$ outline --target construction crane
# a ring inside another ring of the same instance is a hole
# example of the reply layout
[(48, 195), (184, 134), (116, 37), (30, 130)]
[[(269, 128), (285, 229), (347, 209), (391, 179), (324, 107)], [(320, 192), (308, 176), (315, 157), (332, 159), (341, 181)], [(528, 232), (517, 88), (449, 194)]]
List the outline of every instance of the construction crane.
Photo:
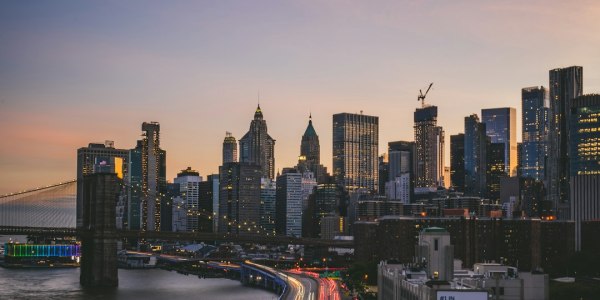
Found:
[(430, 83), (430, 84), (425, 93), (424, 95), (422, 92), (422, 90), (419, 90), (419, 94), (420, 93), (417, 100), (422, 102), (422, 106), (424, 109), (425, 105), (425, 100), (426, 96), (431, 88), (433, 84), (434, 83)]

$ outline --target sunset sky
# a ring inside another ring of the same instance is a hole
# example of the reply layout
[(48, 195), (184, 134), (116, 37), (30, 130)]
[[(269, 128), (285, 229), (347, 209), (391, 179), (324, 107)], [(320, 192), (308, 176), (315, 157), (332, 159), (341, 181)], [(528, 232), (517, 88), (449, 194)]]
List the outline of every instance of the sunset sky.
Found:
[(161, 147), (167, 151), (167, 171), (170, 182), (178, 171), (190, 166), (205, 175), (217, 172), (221, 159), (221, 146), (227, 130), (239, 139), (248, 129), (260, 94), (260, 102), (271, 136), (276, 139), (276, 165), (278, 169), (296, 164), (302, 135), (311, 111), (315, 128), (320, 137), (322, 162), (331, 169), (332, 113), (349, 112), (380, 116), (380, 153), (386, 152), (388, 141), (413, 140), (413, 115), (419, 90), (434, 82), (426, 101), (439, 107), (438, 122), (446, 131), (446, 153), (449, 154), (449, 136), (464, 131), (464, 117), (487, 107), (516, 107), (520, 140), (520, 88), (548, 84), (548, 69), (575, 65), (584, 66), (584, 93), (600, 93), (600, 2), (594, 1), (409, 1), (7, 1), (0, 4), (0, 195), (76, 178), (76, 149), (93, 142), (115, 141), (116, 148), (132, 148), (140, 137), (142, 121), (158, 121), (161, 125)]

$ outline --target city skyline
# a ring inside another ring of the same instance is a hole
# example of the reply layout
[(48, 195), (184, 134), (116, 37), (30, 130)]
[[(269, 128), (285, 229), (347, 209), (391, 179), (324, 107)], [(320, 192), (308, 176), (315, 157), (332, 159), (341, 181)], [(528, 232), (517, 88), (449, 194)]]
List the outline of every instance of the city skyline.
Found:
[[(359, 3), (272, 3), (259, 5), (244, 3), (190, 4), (187, 10), (177, 6), (128, 4), (85, 5), (60, 3), (28, 5), (3, 3), (0, 12), (0, 40), (6, 41), (0, 53), (0, 139), (6, 141), (0, 151), (0, 195), (76, 177), (76, 150), (89, 144), (113, 140), (118, 149), (133, 149), (139, 137), (139, 125), (146, 120), (161, 123), (161, 148), (168, 152), (166, 177), (170, 180), (189, 165), (203, 176), (216, 173), (221, 162), (221, 146), (226, 130), (239, 138), (246, 132), (258, 99), (269, 123), (269, 132), (277, 141), (275, 170), (296, 165), (302, 136), (310, 112), (321, 142), (321, 163), (332, 170), (332, 114), (346, 112), (378, 116), (380, 120), (380, 145), (399, 140), (413, 140), (411, 114), (420, 104), (416, 101), (418, 90), (435, 81), (426, 102), (439, 107), (438, 124), (444, 128), (446, 137), (463, 132), (463, 118), (484, 108), (517, 107), (517, 134), (521, 142), (521, 89), (530, 86), (548, 86), (548, 70), (576, 65), (585, 67), (584, 94), (600, 91), (600, 60), (595, 52), (600, 48), (600, 42), (594, 34), (600, 27), (600, 21), (593, 18), (600, 6), (584, 1), (582, 5), (556, 2), (552, 5), (526, 4), (458, 4), (387, 3), (374, 7)], [(559, 36), (562, 42), (555, 46), (553, 37)], [(472, 30), (473, 21), (483, 25)], [(529, 34), (521, 35), (522, 29), (530, 29)], [(449, 157), (448, 142), (444, 153)]]

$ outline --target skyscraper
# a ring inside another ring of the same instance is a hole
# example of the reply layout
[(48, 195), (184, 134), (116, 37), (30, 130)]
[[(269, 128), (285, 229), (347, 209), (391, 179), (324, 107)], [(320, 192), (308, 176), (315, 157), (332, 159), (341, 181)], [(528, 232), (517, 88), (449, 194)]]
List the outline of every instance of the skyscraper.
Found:
[(464, 183), (465, 187), (464, 191), (465, 195), (471, 196), (486, 197), (486, 183), (487, 153), (489, 142), (489, 138), (486, 134), (486, 124), (480, 122), (478, 116), (475, 114), (465, 117), (464, 152), (464, 172), (465, 176)]
[(222, 152), (222, 162), (223, 164), (229, 162), (237, 162), (238, 158), (237, 143), (235, 137), (233, 137), (231, 132), (226, 132), (226, 136), (224, 139)]
[(301, 172), (311, 171), (316, 179), (320, 183), (325, 181), (327, 176), (327, 170), (320, 162), (320, 149), (319, 138), (313, 126), (312, 119), (312, 115), (310, 115), (308, 125), (302, 137), (300, 149), (300, 153), (298, 165), (298, 170)]
[(505, 173), (509, 176), (517, 176), (517, 151), (516, 128), (516, 109), (508, 107), (509, 108), (500, 108), (482, 109), (482, 123), (485, 123), (486, 127), (486, 135), (490, 137), (491, 143), (503, 143), (505, 148), (504, 152), (505, 158), (504, 157)]
[(575, 221), (576, 233), (575, 239), (577, 251), (581, 250), (581, 222), (600, 219), (600, 95), (595, 94), (593, 95), (583, 95), (572, 100), (570, 111), (571, 115), (569, 128), (570, 164), (570, 195), (571, 211), (570, 215), (571, 219)]
[(444, 132), (442, 127), (437, 126), (437, 106), (425, 106), (427, 107), (417, 108), (414, 114), (414, 129), (416, 149), (416, 176), (415, 185), (419, 188), (436, 188), (443, 185), (444, 149)]
[(267, 125), (262, 113), (260, 106), (257, 106), (249, 131), (239, 140), (240, 152), (240, 162), (253, 163), (258, 165), (261, 167), (262, 177), (265, 177), (273, 179), (275, 174), (275, 159), (274, 152), (275, 140), (267, 134)]
[(219, 174), (212, 174), (207, 176), (207, 180), (199, 183), (199, 191), (198, 214), (198, 231), (203, 232), (215, 232), (216, 223), (218, 207), (219, 178)]
[(569, 161), (569, 136), (570, 118), (571, 114), (570, 110), (572, 100), (577, 97), (581, 96), (583, 92), (583, 68), (579, 66), (574, 66), (560, 69), (549, 70), (550, 106), (549, 138), (548, 161), (546, 174), (547, 176), (546, 183), (548, 194), (548, 200), (553, 202), (559, 219), (567, 219), (570, 217), (569, 206), (569, 174), (570, 170)]
[(263, 232), (270, 235), (275, 235), (276, 211), (276, 181), (268, 178), (261, 178), (261, 187), (260, 220), (260, 227)]
[[(141, 185), (143, 193), (142, 204), (142, 223), (141, 229), (151, 231), (161, 231), (161, 210), (168, 211), (170, 219), (170, 208), (166, 202), (162, 202), (162, 198), (166, 191), (166, 152), (160, 148), (160, 141), (159, 136), (160, 126), (158, 122), (142, 123), (143, 138), (141, 141), (141, 158), (142, 176)], [(170, 227), (170, 221), (169, 224), (165, 223), (164, 226)]]
[(406, 141), (388, 142), (388, 179), (389, 191), (394, 191), (387, 194), (389, 199), (400, 199), (397, 195), (405, 195), (407, 198), (402, 197), (405, 203), (409, 203), (414, 198), (415, 174), (415, 143)]
[(83, 181), (84, 175), (99, 173), (116, 173), (118, 179), (123, 179), (128, 176), (128, 150), (120, 149), (115, 149), (113, 141), (107, 141), (103, 144), (95, 143), (91, 143), (86, 147), (79, 148), (77, 151), (77, 197), (76, 201), (77, 205), (76, 213), (77, 227), (81, 227), (83, 223)]
[(456, 135), (451, 135), (450, 140), (450, 160), (451, 168), (450, 166), (451, 187), (453, 187), (455, 191), (460, 192), (465, 192), (465, 153), (464, 149), (465, 145), (465, 134), (458, 134)]
[(180, 194), (183, 199), (187, 211), (186, 226), (186, 231), (191, 232), (195, 232), (199, 231), (199, 188), (202, 178), (197, 171), (193, 171), (189, 166), (187, 169), (181, 171), (174, 180), (174, 183), (179, 185), (180, 190)]
[(234, 163), (224, 163), (219, 169), (220, 184), (219, 187), (219, 220), (218, 224), (219, 232), (230, 233), (255, 233), (260, 230), (260, 201), (261, 193), (260, 189), (261, 185), (262, 170), (260, 166), (255, 164), (242, 162)]
[(522, 89), (522, 140), (520, 160), (521, 177), (528, 177), (540, 181), (544, 180), (545, 167), (547, 152), (548, 118), (548, 94), (546, 88), (542, 87), (531, 87)]
[(341, 113), (333, 115), (333, 174), (337, 183), (343, 186), (350, 191), (358, 189), (365, 189), (371, 191), (378, 191), (378, 117), (359, 114)]
[(276, 190), (276, 231), (278, 235), (294, 236), (298, 237), (302, 236), (302, 174), (298, 172), (288, 172), (277, 177)]
[(501, 180), (503, 177), (507, 177), (506, 173), (505, 158), (505, 150), (506, 148), (504, 143), (489, 143), (486, 150), (487, 154), (486, 163), (486, 182), (487, 188), (485, 196), (491, 200), (495, 201), (500, 199), (500, 190)]

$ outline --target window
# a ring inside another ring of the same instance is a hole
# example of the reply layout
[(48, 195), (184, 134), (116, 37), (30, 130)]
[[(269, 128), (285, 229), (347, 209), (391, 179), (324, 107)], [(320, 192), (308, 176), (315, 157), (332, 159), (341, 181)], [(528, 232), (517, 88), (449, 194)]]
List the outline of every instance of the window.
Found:
[(434, 251), (438, 251), (438, 239), (435, 239), (434, 242)]

